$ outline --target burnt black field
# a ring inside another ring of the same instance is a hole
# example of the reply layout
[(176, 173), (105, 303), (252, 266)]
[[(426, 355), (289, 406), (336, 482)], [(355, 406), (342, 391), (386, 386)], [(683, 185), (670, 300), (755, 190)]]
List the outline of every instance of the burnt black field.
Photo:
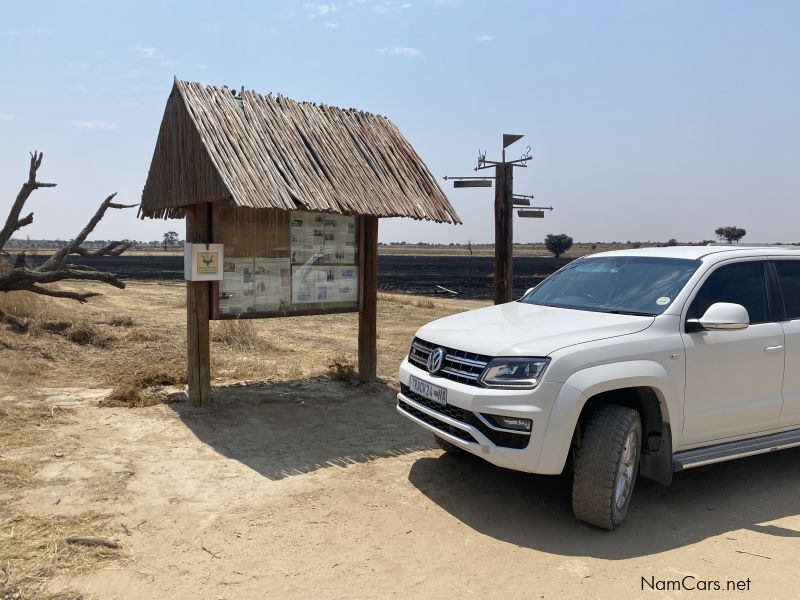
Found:
[[(436, 286), (441, 286), (458, 293), (458, 297), (473, 299), (488, 299), (492, 297), (493, 258), (481, 256), (428, 256), (380, 255), (379, 260), (379, 286), (382, 291), (410, 293), (429, 296), (442, 295), (451, 296)], [(99, 270), (117, 273), (124, 280), (183, 280), (183, 257), (174, 255), (162, 256), (121, 256), (117, 257), (101, 257), (93, 259), (76, 258), (71, 264), (88, 266)], [(570, 261), (566, 258), (534, 257), (516, 257), (514, 261), (514, 296), (519, 297), (527, 289)], [(44, 261), (44, 257), (32, 257), (28, 260), (34, 265)]]

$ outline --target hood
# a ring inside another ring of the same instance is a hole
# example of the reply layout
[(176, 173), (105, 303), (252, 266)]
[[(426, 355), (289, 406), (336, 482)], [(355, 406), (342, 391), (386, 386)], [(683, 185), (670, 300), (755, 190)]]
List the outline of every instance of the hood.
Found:
[(490, 356), (546, 356), (564, 347), (639, 332), (650, 326), (654, 322), (654, 317), (613, 314), (535, 305), (517, 302), (503, 304), (457, 314), (433, 321), (419, 329), (417, 336), (426, 341), (453, 349)]

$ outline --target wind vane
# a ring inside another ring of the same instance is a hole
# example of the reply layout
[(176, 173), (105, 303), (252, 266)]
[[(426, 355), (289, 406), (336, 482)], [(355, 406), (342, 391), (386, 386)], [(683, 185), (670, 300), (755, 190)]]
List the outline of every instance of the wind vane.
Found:
[(533, 158), (530, 145), (519, 159), (506, 161), (506, 148), (525, 136), (517, 134), (503, 134), (502, 161), (487, 160), (485, 151), (479, 151), (476, 172), (484, 169), (495, 168), (495, 176), (443, 177), (454, 181), (454, 188), (491, 187), (495, 182), (495, 275), (494, 279), (495, 305), (511, 301), (513, 286), (513, 211), (517, 210), (518, 216), (524, 218), (543, 218), (545, 210), (553, 211), (553, 207), (531, 206), (532, 195), (513, 194), (513, 167), (527, 167), (527, 162)]

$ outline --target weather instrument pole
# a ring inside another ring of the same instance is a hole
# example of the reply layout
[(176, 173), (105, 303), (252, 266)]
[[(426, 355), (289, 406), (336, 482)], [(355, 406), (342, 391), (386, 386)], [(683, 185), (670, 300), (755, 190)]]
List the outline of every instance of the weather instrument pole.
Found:
[(518, 216), (525, 218), (544, 218), (544, 210), (553, 211), (553, 207), (531, 207), (530, 202), (533, 197), (513, 194), (513, 167), (527, 167), (527, 161), (532, 159), (531, 148), (527, 147), (526, 152), (518, 159), (506, 161), (506, 148), (521, 139), (524, 135), (510, 134), (503, 134), (502, 161), (486, 161), (486, 152), (479, 152), (478, 162), (475, 171), (491, 168), (495, 169), (495, 177), (444, 177), (445, 181), (452, 178), (455, 188), (478, 187), (491, 187), (493, 179), (495, 184), (494, 210), (495, 220), (494, 303), (500, 304), (512, 301), (513, 290), (513, 211), (519, 209)]
[(494, 205), (495, 221), (495, 242), (494, 289), (495, 305), (511, 301), (513, 286), (513, 207), (511, 201), (513, 186), (513, 166), (504, 162), (495, 166), (496, 180)]

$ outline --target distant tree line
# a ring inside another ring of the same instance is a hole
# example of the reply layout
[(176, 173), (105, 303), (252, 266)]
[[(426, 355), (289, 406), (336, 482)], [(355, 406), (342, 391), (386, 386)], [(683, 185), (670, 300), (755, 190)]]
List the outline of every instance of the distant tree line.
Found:
[[(574, 239), (566, 233), (560, 234), (548, 234), (543, 242), (515, 242), (514, 246), (543, 246), (557, 258), (566, 253), (574, 246)], [(461, 243), (454, 242), (444, 243), (396, 241), (380, 242), (378, 246), (411, 246), (437, 248), (453, 247), (462, 248), (471, 256), (474, 249), (493, 247), (494, 243), (476, 243), (469, 239)], [(151, 249), (160, 247), (165, 251), (172, 249), (179, 249), (184, 242), (176, 231), (165, 232), (161, 240), (146, 241), (126, 239), (122, 241), (134, 249)], [(42, 248), (65, 248), (70, 241), (58, 239), (16, 239), (7, 240), (7, 248), (29, 249)], [(639, 241), (585, 242), (580, 244), (581, 249), (588, 244), (592, 251), (596, 251), (599, 245), (624, 246), (631, 248), (639, 248), (643, 246), (676, 246), (681, 243), (675, 238), (671, 238), (666, 242)], [(746, 234), (746, 229), (735, 226), (722, 226), (715, 229), (715, 234), (719, 240), (732, 244), (738, 244)], [(109, 240), (92, 240), (83, 243), (86, 248), (102, 248), (108, 244)], [(687, 245), (711, 245), (715, 241), (706, 239), (699, 242), (683, 242)], [(788, 245), (800, 245), (799, 241)]]

